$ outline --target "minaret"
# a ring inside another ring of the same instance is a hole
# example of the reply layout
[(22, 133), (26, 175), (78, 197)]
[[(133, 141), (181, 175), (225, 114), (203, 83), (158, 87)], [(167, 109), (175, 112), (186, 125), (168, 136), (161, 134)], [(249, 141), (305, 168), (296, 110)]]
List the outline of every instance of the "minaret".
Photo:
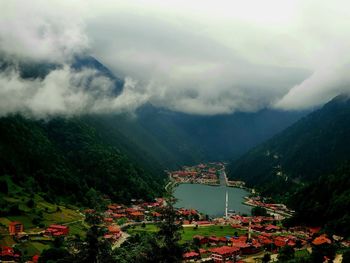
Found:
[(252, 219), (249, 219), (248, 235), (248, 239), (250, 243), (251, 237), (251, 231), (252, 233), (251, 229), (252, 231), (251, 226)]
[(227, 220), (228, 218), (228, 193), (226, 190), (226, 196), (225, 211), (225, 216)]

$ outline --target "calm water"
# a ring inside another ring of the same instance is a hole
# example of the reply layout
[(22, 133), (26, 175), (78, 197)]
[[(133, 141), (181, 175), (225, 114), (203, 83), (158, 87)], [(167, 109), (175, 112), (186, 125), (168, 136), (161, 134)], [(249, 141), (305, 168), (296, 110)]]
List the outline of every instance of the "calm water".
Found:
[(175, 207), (193, 208), (203, 213), (207, 214), (211, 216), (223, 216), (225, 212), (225, 197), (226, 189), (228, 192), (229, 200), (228, 208), (231, 212), (233, 210), (237, 213), (251, 214), (251, 207), (242, 204), (244, 197), (248, 195), (248, 192), (242, 189), (223, 186), (211, 186), (199, 184), (180, 184), (175, 190), (174, 195), (178, 200)]

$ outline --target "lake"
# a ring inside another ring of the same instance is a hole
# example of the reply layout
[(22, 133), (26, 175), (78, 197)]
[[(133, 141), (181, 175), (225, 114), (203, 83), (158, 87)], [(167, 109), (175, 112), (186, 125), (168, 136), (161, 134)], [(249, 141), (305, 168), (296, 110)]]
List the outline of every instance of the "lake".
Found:
[(251, 211), (251, 207), (246, 205), (242, 204), (246, 195), (247, 197), (249, 193), (244, 189), (222, 186), (211, 186), (200, 184), (181, 184), (175, 188), (174, 195), (178, 200), (175, 206), (179, 208), (183, 207), (188, 209), (191, 208), (195, 209), (210, 216), (217, 217), (225, 215), (225, 195), (227, 190), (229, 196), (228, 209), (237, 213), (250, 215)]

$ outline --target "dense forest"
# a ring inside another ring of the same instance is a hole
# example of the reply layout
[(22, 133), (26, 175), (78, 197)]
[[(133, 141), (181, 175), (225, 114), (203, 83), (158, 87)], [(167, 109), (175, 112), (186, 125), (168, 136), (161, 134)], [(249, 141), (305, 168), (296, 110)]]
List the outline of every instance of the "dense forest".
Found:
[[(350, 156), (350, 99), (346, 96), (338, 96), (328, 103), (322, 108), (305, 117), (270, 140), (254, 149), (231, 164), (229, 168), (229, 176), (232, 178), (245, 180), (249, 186), (259, 188), (263, 194), (272, 196), (287, 202), (297, 211), (296, 219), (316, 224), (323, 224), (327, 222), (330, 227), (337, 230), (349, 223), (349, 214), (344, 215), (344, 211), (350, 211), (350, 205), (349, 178), (350, 168), (349, 164)], [(346, 234), (350, 235), (348, 227)]]
[[(161, 169), (157, 169), (157, 172), (142, 169), (142, 164), (136, 164), (130, 160), (116, 148), (106, 144), (94, 128), (88, 125), (78, 118), (67, 119), (57, 118), (46, 121), (35, 121), (17, 115), (0, 118), (0, 174), (6, 175), (15, 183), (23, 187), (29, 192), (44, 192), (47, 197), (52, 199), (60, 197), (72, 202), (78, 202), (84, 205), (90, 204), (99, 193), (107, 194), (113, 201), (129, 202), (131, 198), (140, 198), (149, 199), (162, 194), (165, 176)], [(6, 186), (2, 186), (2, 191), (6, 193)]]

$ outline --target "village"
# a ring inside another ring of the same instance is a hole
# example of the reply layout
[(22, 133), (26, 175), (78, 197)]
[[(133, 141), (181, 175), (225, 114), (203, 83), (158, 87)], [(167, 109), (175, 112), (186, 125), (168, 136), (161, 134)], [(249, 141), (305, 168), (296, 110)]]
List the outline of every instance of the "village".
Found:
[(182, 170), (168, 172), (170, 179), (177, 183), (194, 183), (201, 184), (216, 185), (220, 185), (220, 178), (219, 180), (220, 173), (224, 168), (224, 163), (216, 163), (200, 164), (193, 166), (186, 166), (182, 167)]
[[(341, 247), (350, 247), (350, 241), (337, 236), (330, 237), (321, 231), (321, 227), (284, 227), (282, 221), (294, 213), (283, 204), (265, 203), (259, 195), (255, 194), (246, 198), (245, 204), (266, 209), (267, 214), (263, 216), (259, 215), (252, 216), (228, 213), (227, 209), (223, 217), (211, 218), (194, 209), (176, 208), (176, 221), (183, 226), (181, 243), (186, 247), (183, 256), (183, 262), (260, 262), (266, 253), (271, 254), (271, 261), (276, 261), (278, 252), (283, 248), (288, 246), (294, 250), (296, 254), (303, 255), (310, 252), (314, 247), (320, 247), (334, 243)], [(160, 197), (151, 202), (133, 199), (129, 205), (111, 203), (107, 205), (103, 211), (97, 211), (93, 209), (86, 209), (76, 212), (82, 217), (77, 221), (87, 227), (86, 218), (97, 213), (102, 216), (100, 226), (106, 229), (103, 239), (110, 241), (112, 249), (118, 248), (130, 235), (157, 230), (157, 223), (163, 220), (162, 209), (166, 204), (166, 200)], [(72, 229), (76, 221), (65, 223), (54, 223), (41, 228), (26, 228), (20, 220), (8, 222), (6, 232), (1, 234), (7, 238), (7, 245), (1, 244), (0, 256), (1, 262), (19, 262), (23, 256), (17, 246), (29, 242), (42, 242), (48, 246), (57, 238), (62, 238), (66, 240), (72, 240), (76, 235), (77, 231)], [(220, 174), (224, 169), (224, 163), (211, 163), (188, 167), (181, 171), (169, 172), (170, 176), (178, 183), (199, 183), (216, 185), (220, 183)], [(28, 262), (38, 262), (41, 253), (35, 253)], [(243, 187), (244, 183), (238, 182), (235, 187)]]
[[(227, 217), (209, 219), (195, 210), (179, 208), (177, 210), (178, 220), (182, 225), (185, 231), (192, 231), (191, 240), (186, 241), (197, 245), (196, 250), (190, 250), (183, 254), (183, 262), (198, 262), (212, 260), (216, 262), (228, 262), (233, 259), (237, 262), (251, 262), (252, 257), (257, 258), (267, 252), (275, 255), (282, 247), (289, 246), (296, 250), (305, 253), (313, 247), (338, 242), (345, 247), (350, 247), (350, 242), (334, 237), (328, 237), (324, 234), (320, 234), (321, 228), (300, 227), (286, 228), (282, 226), (281, 221), (272, 216), (251, 216), (231, 215)], [(153, 202), (136, 202), (129, 206), (118, 204), (110, 204), (103, 213), (103, 224), (107, 230), (104, 238), (111, 242), (112, 247), (120, 246), (121, 242), (129, 236), (129, 228), (133, 227), (133, 231), (141, 230), (150, 226), (155, 226), (162, 218), (161, 209), (164, 205), (164, 198), (158, 198)], [(11, 222), (8, 226), (9, 235), (17, 242), (28, 242), (35, 237), (41, 237), (47, 240), (52, 240), (56, 237), (69, 238), (70, 232), (69, 226), (52, 224), (41, 231), (37, 231), (35, 235), (27, 233), (21, 222)], [(22, 256), (12, 247), (3, 246), (0, 253), (2, 262), (18, 262)], [(32, 260), (26, 262), (38, 262), (40, 255), (33, 255)], [(83, 211), (85, 215), (97, 212), (91, 208)], [(207, 235), (200, 234), (209, 229), (211, 233)], [(141, 225), (146, 223), (146, 227)], [(225, 229), (224, 233), (220, 229)]]
[(224, 180), (226, 185), (232, 187), (245, 188), (245, 182), (241, 181), (230, 181), (225, 177), (223, 178), (223, 173), (225, 170), (225, 163), (221, 162), (212, 162), (205, 164), (201, 163), (197, 165), (193, 166), (184, 166), (181, 170), (173, 171), (168, 171), (169, 179), (176, 184), (183, 183), (192, 183), (210, 185), (214, 186), (218, 186), (221, 184), (220, 180), (222, 179)]

